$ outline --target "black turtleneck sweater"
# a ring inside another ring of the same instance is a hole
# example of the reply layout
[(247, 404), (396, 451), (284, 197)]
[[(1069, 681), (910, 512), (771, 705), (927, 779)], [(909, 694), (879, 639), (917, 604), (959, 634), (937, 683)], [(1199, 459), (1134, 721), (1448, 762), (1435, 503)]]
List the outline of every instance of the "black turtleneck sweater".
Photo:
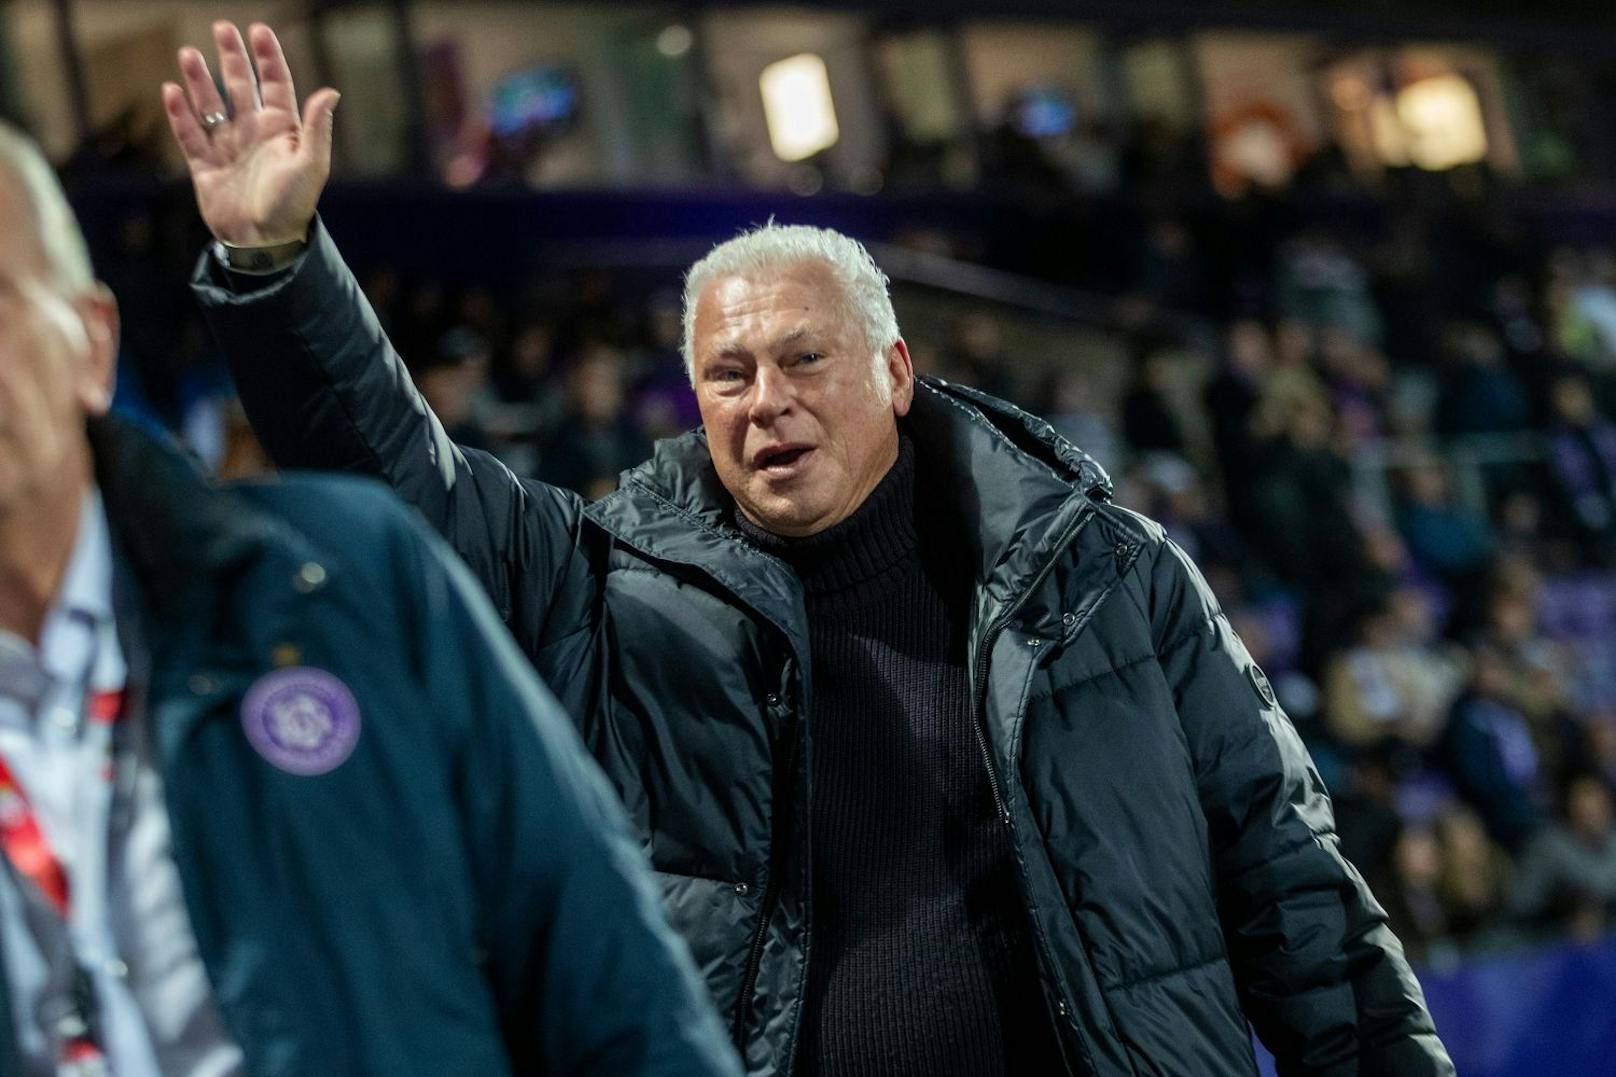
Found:
[(998, 819), (975, 730), (965, 664), (970, 574), (935, 554), (949, 547), (947, 525), (916, 511), (914, 449), (904, 438), (897, 462), (866, 502), (848, 519), (808, 539), (783, 539), (737, 518), (744, 533), (793, 567), (804, 587), (812, 655), (813, 712), (810, 718), (813, 937), (798, 1071), (810, 1077), (984, 1077), (1061, 1072), (1013, 873), (1008, 833)]

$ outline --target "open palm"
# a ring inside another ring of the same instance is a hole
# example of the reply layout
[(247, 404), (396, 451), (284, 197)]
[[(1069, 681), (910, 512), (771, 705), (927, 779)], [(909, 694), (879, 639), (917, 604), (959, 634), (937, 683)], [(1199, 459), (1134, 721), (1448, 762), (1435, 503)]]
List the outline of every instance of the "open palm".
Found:
[(304, 238), (331, 168), (332, 111), (340, 95), (327, 87), (310, 96), (300, 115), (288, 65), (276, 36), (266, 25), (254, 24), (250, 29), (252, 55), (233, 23), (215, 22), (213, 32), (229, 106), (221, 98), (202, 54), (190, 46), (179, 51), (179, 65), (186, 88), (170, 81), (163, 85), (163, 103), (174, 135), (184, 154), (203, 220), (217, 239), (238, 246), (263, 246)]

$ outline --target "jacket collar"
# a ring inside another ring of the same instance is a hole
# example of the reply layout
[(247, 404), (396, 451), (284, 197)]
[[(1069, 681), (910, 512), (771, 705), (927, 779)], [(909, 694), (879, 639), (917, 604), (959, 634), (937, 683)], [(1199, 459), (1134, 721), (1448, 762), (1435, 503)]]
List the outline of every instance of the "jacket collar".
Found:
[[(991, 396), (931, 378), (918, 379), (914, 404), (903, 425), (917, 448), (917, 496), (947, 499), (944, 506), (967, 525), (959, 530), (978, 581), (977, 616), (986, 618), (1015, 599), (1056, 548), (1089, 515), (1095, 500), (1108, 497), (1112, 486), (1101, 466), (1059, 436), (1046, 422)], [(717, 477), (703, 430), (660, 442), (652, 460), (626, 473), (619, 490), (590, 506), (586, 515), (624, 543), (654, 558), (697, 567), (776, 623), (806, 651), (800, 586), (784, 563), (750, 545), (731, 522), (734, 502)]]
[(230, 490), (210, 482), (164, 435), (144, 430), (126, 419), (111, 416), (91, 421), (89, 433), (97, 481), (102, 494), (118, 567), (127, 570), (146, 614), (164, 623), (184, 616), (193, 601), (219, 579), (264, 554), (273, 544), (300, 539), (273, 517)]
[(733, 500), (722, 485), (712, 462), (704, 429), (658, 442), (652, 459), (625, 473), (619, 489), (586, 508), (586, 515), (618, 541), (650, 557), (697, 568), (777, 626), (804, 660), (809, 652), (801, 587), (787, 564), (749, 543), (732, 522)]
[(985, 393), (933, 379), (921, 379), (909, 420), (911, 435), (916, 440), (920, 495), (940, 499), (954, 517), (968, 524), (959, 532), (976, 575), (975, 623), (980, 626), (1015, 604), (1053, 556), (1087, 521), (1097, 501), (1110, 497), (1111, 481), (1097, 462), (1058, 435), (1047, 422)]

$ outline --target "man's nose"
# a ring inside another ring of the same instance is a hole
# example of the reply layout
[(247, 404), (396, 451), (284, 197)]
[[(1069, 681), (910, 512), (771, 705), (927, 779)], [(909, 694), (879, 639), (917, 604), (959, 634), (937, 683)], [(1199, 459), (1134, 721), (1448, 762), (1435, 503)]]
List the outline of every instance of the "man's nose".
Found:
[(773, 367), (760, 367), (755, 378), (754, 391), (749, 417), (755, 425), (767, 426), (789, 409), (791, 402), (791, 387), (785, 373)]

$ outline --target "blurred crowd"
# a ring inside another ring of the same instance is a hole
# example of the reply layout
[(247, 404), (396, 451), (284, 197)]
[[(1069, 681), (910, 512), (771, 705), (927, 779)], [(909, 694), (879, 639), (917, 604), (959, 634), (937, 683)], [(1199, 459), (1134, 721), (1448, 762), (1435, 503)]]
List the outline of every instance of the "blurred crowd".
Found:
[[(1616, 592), (1610, 573), (1616, 538), (1616, 338), (1607, 317), (1616, 299), (1616, 261), (1609, 250), (1538, 249), (1505, 234), (1476, 230), (1454, 245), (1430, 223), (1409, 218), (1377, 236), (1312, 225), (1277, 238), (1268, 261), (1234, 285), (1211, 347), (1153, 335), (1148, 315), (1128, 337), (1132, 380), (1109, 415), (1088, 402), (1080, 371), (1056, 380), (1053, 392), (1028, 400), (1076, 438), (1110, 445), (1120, 501), (1160, 519), (1205, 569), (1242, 636), (1268, 671), (1336, 795), (1343, 850), (1372, 882), (1410, 950), (1429, 960), (1541, 933), (1599, 936), (1616, 904), (1616, 830), (1612, 821), (1612, 782), (1616, 777), (1616, 691), (1609, 653), (1616, 638)], [(1181, 269), (1199, 252), (1194, 234), (1168, 222)], [(1443, 258), (1454, 248), (1490, 247), (1488, 263)], [(1182, 294), (1213, 293), (1191, 282)]]
[[(1436, 196), (1392, 198), (1365, 212), (1303, 214), (1263, 191), (1167, 213), (1144, 199), (1131, 226), (1085, 257), (1108, 268), (1106, 326), (1121, 377), (1103, 378), (1090, 362), (1033, 363), (1004, 344), (1014, 312), (977, 303), (948, 322), (904, 326), (920, 369), (1009, 397), (1044, 417), (1113, 473), (1118, 501), (1160, 520), (1203, 568), (1244, 640), (1269, 674), (1334, 793), (1344, 852), (1370, 880), (1406, 945), (1427, 962), (1537, 934), (1598, 936), (1616, 907), (1616, 393), (1616, 250), (1545, 245), (1485, 196), (1466, 196), (1466, 176), (1448, 176)], [(458, 442), (498, 453), (514, 470), (601, 497), (662, 438), (699, 423), (680, 355), (680, 295), (617, 272), (560, 269), (517, 284), (447, 280), (361, 264), (359, 280), (433, 410)], [(153, 263), (195, 256), (191, 234), (135, 212), (107, 237), (99, 262), (127, 311), (123, 404), (181, 428), (202, 458), (225, 476), (253, 475), (267, 467), (191, 309), (182, 271), (154, 273)], [(916, 237), (929, 250), (950, 247), (947, 234)]]

